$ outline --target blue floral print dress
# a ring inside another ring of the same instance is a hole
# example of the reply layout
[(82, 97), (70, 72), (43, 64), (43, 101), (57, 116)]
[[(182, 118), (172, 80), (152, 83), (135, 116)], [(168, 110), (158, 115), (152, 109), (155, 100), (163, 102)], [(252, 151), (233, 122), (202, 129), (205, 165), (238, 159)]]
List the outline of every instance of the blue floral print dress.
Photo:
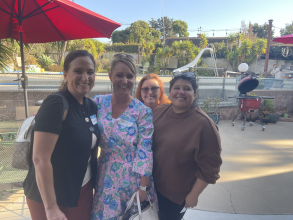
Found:
[(151, 189), (149, 194), (153, 202), (157, 202), (157, 198), (152, 177), (153, 157), (151, 148), (152, 144), (152, 135), (154, 130), (152, 122), (152, 110), (135, 98), (134, 98), (125, 111), (119, 118), (113, 120), (112, 115), (111, 94), (107, 95), (101, 95), (95, 96), (93, 100), (97, 103), (98, 109), (98, 124), (101, 134), (101, 142), (100, 140), (101, 153), (98, 162), (99, 166), (98, 171), (98, 178), (92, 208), (92, 220), (116, 220), (126, 210), (126, 203), (131, 197), (133, 193), (139, 190), (141, 175), (146, 176), (151, 176)]

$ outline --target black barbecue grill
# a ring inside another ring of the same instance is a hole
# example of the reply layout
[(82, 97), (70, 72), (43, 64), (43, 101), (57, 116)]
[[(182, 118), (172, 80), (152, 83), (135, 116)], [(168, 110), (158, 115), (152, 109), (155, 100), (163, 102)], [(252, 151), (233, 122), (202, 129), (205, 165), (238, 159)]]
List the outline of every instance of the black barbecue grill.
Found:
[(262, 131), (266, 130), (265, 129), (263, 122), (259, 114), (260, 112), (261, 99), (273, 99), (273, 97), (265, 96), (248, 96), (247, 93), (252, 91), (259, 85), (259, 81), (254, 76), (254, 74), (248, 75), (250, 74), (242, 74), (241, 79), (238, 85), (238, 91), (240, 92), (239, 96), (228, 97), (231, 98), (236, 98), (238, 101), (238, 109), (237, 113), (233, 119), (232, 122), (232, 126), (236, 125), (235, 124), (234, 122), (238, 115), (241, 114), (244, 116), (244, 122), (242, 127), (241, 128), (242, 132), (243, 130), (244, 132), (247, 115), (250, 117), (250, 121), (249, 124), (251, 127), (254, 123), (251, 121), (251, 115), (254, 114), (259, 116), (262, 127)]

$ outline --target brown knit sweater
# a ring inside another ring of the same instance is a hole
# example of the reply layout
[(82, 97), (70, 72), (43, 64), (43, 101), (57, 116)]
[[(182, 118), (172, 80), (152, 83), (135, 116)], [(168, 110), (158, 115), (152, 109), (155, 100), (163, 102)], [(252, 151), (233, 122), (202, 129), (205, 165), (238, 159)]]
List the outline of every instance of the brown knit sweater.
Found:
[(199, 178), (207, 183), (214, 184), (219, 177), (219, 173), (222, 160), (220, 155), (221, 151), (221, 143), (218, 129), (214, 122), (198, 107), (194, 107), (183, 113), (177, 113), (173, 112), (172, 105), (163, 105), (155, 109), (153, 113), (154, 134), (153, 137), (153, 149), (154, 163), (153, 176), (156, 189), (167, 198), (178, 204), (182, 204), (188, 194), (191, 190), (197, 178)]

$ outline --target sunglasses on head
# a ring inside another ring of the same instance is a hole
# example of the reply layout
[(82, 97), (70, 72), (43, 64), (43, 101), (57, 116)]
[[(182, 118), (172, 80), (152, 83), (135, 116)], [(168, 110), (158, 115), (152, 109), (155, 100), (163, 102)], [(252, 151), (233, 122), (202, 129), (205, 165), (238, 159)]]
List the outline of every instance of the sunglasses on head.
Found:
[(192, 77), (196, 77), (196, 73), (192, 72), (176, 72), (174, 73), (173, 71), (173, 78), (175, 78), (181, 76)]
[(123, 57), (125, 57), (129, 59), (134, 61), (135, 60), (133, 56), (132, 55), (124, 54), (115, 54), (114, 57), (115, 59), (119, 59)]
[(148, 93), (149, 91), (150, 89), (152, 93), (153, 93), (157, 92), (160, 87), (150, 87), (152, 88), (144, 87), (146, 88), (141, 88), (141, 91), (144, 93)]

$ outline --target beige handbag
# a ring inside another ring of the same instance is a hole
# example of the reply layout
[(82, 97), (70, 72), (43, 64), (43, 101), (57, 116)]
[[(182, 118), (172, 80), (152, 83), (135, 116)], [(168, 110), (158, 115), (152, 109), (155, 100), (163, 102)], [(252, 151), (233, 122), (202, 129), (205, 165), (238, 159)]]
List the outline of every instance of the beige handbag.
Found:
[[(29, 164), (30, 166), (29, 157), (31, 141), (31, 137), (35, 124), (35, 116), (31, 116), (24, 121), (19, 129), (17, 137), (14, 141), (13, 152), (12, 163), (12, 167), (17, 169), (28, 170), (29, 170)], [(67, 113), (69, 109), (69, 105), (67, 100), (62, 94), (56, 93), (54, 93), (50, 95), (53, 95), (58, 96), (62, 98), (64, 104), (63, 107), (63, 112), (64, 112), (62, 121), (63, 120), (64, 121), (67, 115)]]
[[(158, 214), (156, 206), (156, 202), (152, 203), (151, 202), (149, 195), (147, 193), (147, 199), (148, 197), (149, 204), (145, 209), (141, 210), (141, 207), (139, 197), (139, 191), (138, 191), (134, 193), (128, 203), (128, 205), (125, 211), (125, 213), (129, 210), (134, 202), (135, 196), (136, 196), (138, 208), (138, 213), (130, 217), (129, 220), (159, 220)], [(123, 215), (119, 217), (119, 220), (123, 220)]]

